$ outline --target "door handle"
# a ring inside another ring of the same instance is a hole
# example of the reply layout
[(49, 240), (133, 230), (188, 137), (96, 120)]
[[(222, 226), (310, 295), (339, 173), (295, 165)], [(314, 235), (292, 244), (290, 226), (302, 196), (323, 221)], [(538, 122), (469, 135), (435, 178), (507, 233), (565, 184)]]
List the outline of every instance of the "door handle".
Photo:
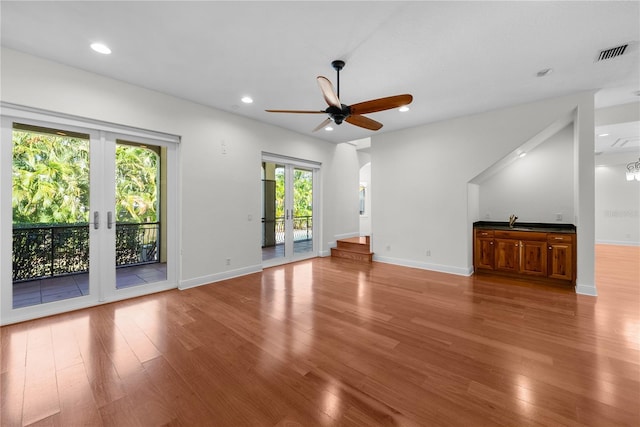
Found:
[(99, 229), (99, 213), (98, 211), (94, 211), (94, 219), (93, 226), (94, 224), (94, 229)]
[(286, 219), (289, 220), (289, 209), (286, 209)]
[(112, 211), (108, 211), (107, 214), (107, 228), (110, 229), (112, 228), (113, 224), (113, 213)]

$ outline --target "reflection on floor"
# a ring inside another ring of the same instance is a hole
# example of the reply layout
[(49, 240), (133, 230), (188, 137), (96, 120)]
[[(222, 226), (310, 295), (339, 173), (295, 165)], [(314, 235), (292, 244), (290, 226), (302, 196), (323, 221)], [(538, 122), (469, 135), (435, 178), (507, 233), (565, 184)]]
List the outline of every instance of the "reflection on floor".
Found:
[(173, 290), (1, 327), (1, 426), (454, 426), (640, 426), (640, 332), (640, 247), (596, 245), (595, 274), (598, 296), (575, 295), (574, 290), (504, 277), (448, 274), (378, 262), (359, 263), (332, 257), (315, 258), (184, 290)]
[[(284, 243), (281, 243), (274, 246), (266, 247), (262, 247), (262, 261), (272, 260), (271, 259), (284, 257)], [(294, 254), (304, 253), (313, 251), (313, 239), (297, 241), (294, 242)]]
[[(13, 284), (13, 308), (18, 308), (83, 296), (89, 294), (89, 273), (84, 273), (73, 275), (41, 279)], [(121, 289), (134, 286), (166, 280), (166, 263), (149, 264), (120, 268), (116, 269), (116, 288)]]

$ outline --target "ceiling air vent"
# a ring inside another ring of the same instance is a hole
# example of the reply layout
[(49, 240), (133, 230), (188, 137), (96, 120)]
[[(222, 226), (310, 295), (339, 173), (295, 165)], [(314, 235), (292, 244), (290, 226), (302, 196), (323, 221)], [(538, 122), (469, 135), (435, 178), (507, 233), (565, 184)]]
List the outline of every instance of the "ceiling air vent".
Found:
[(599, 55), (596, 61), (596, 62), (610, 59), (623, 55), (629, 44), (625, 44), (623, 45), (604, 50), (600, 51)]

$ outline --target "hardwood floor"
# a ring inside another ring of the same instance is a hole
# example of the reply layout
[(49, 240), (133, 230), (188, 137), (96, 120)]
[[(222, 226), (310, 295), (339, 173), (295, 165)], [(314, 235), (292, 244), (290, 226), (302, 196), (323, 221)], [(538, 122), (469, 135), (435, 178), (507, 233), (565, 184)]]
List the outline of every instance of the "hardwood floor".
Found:
[(500, 278), (462, 277), (378, 263), (358, 264), (345, 259), (319, 258), (267, 269), (263, 272), (184, 291), (175, 290), (1, 328), (1, 426), (27, 425), (80, 426), (203, 426), (425, 425), (429, 426), (640, 425), (640, 247), (598, 246), (596, 272), (599, 297), (580, 296), (564, 289)]

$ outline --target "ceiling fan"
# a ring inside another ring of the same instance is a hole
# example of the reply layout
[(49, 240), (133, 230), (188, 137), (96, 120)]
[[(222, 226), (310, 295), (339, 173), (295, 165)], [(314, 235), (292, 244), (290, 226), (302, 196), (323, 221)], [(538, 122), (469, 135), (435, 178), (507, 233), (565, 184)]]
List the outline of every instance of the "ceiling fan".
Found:
[(337, 93), (336, 93), (330, 80), (322, 76), (318, 76), (317, 80), (324, 98), (329, 107), (324, 110), (280, 110), (270, 109), (264, 111), (276, 113), (288, 113), (319, 114), (326, 113), (329, 117), (325, 120), (313, 130), (314, 132), (326, 126), (332, 121), (339, 125), (344, 121), (356, 126), (375, 131), (379, 130), (383, 125), (379, 122), (362, 115), (401, 107), (410, 104), (413, 99), (412, 95), (406, 94), (393, 96), (366, 101), (351, 105), (346, 105), (341, 103), (339, 98), (340, 94), (340, 72), (345, 65), (345, 62), (341, 60), (334, 60), (331, 64), (337, 73)]

